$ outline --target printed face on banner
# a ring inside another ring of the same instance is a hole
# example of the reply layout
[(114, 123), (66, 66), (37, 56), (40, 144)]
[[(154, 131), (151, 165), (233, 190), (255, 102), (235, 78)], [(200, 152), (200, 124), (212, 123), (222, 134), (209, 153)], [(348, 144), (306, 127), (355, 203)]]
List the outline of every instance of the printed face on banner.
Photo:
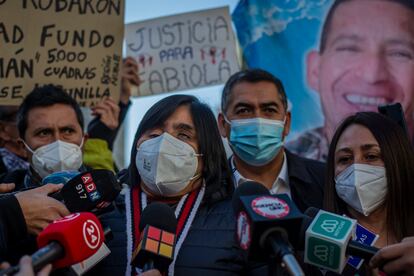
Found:
[[(361, 0), (341, 1), (334, 11), (328, 29), (323, 26), (329, 11), (337, 1), (327, 0), (301, 1), (286, 1), (274, 0), (268, 1), (251, 0), (239, 2), (232, 15), (246, 62), (250, 68), (261, 68), (270, 72), (280, 79), (283, 83), (291, 105), (292, 118), (291, 141), (287, 141), (286, 146), (291, 152), (313, 159), (325, 160), (328, 152), (329, 141), (339, 123), (350, 114), (360, 111), (377, 111), (378, 105), (400, 102), (404, 111), (408, 129), (414, 143), (414, 11), (409, 5), (390, 0)], [(327, 33), (323, 49), (320, 53), (319, 45), (323, 32)]]
[(135, 58), (140, 69), (140, 78), (144, 82), (140, 85), (137, 97), (141, 96), (188, 89), (224, 83), (231, 75), (239, 70), (236, 55), (234, 35), (227, 6), (225, 7), (164, 17), (126, 25), (126, 33), (127, 55)]
[(122, 62), (121, 55), (124, 25), (123, 21), (124, 9), (124, 0), (92, 1), (83, 0), (77, 1), (42, 1), (38, 0), (28, 1), (22, 1), (2, 0), (0, 4), (0, 43), (1, 47), (0, 58), (0, 100), (2, 104), (18, 105), (26, 95), (36, 86), (51, 84), (62, 86), (80, 105), (87, 106), (94, 105), (104, 97), (110, 96), (117, 100), (119, 96), (121, 84), (119, 78), (119, 73)]
[(319, 92), (327, 128), (334, 130), (339, 123), (348, 115), (361, 111), (377, 111), (378, 105), (397, 102), (401, 103), (405, 112), (409, 130), (413, 130), (414, 92), (414, 11), (410, 10), (402, 5), (391, 1), (349, 1), (339, 5), (333, 16), (329, 27), (324, 51), (320, 53), (313, 51), (308, 55), (308, 83), (314, 90)]

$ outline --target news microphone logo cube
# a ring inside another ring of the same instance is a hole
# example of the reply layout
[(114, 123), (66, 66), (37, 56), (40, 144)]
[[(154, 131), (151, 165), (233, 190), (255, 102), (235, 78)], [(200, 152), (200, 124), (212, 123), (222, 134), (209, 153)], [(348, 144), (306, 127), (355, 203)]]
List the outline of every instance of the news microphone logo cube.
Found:
[(352, 219), (327, 212), (320, 210), (306, 232), (305, 249), (305, 262), (313, 265), (327, 269), (334, 272), (341, 273), (346, 264), (346, 259), (345, 255), (346, 251), (346, 247), (354, 232), (355, 231), (356, 221)]
[(144, 229), (141, 235), (141, 239), (133, 255), (133, 260), (132, 264), (137, 267), (142, 268), (145, 264), (147, 260), (153, 258), (155, 267), (160, 268), (168, 268), (169, 264), (173, 261), (174, 256), (175, 242), (175, 234), (155, 227), (148, 224)]

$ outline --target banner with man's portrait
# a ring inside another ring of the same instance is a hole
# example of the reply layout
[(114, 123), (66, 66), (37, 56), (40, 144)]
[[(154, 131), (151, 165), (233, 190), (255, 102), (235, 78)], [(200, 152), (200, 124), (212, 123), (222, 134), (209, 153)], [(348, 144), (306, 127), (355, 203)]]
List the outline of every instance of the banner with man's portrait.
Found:
[(292, 151), (306, 157), (322, 160), (326, 159), (328, 143), (337, 125), (347, 116), (358, 111), (377, 111), (378, 106), (397, 102), (401, 103), (411, 138), (414, 132), (414, 27), (413, 6), (401, 1), (381, 3), (387, 8), (376, 6), (376, 1), (349, 1), (315, 0), (279, 1), (241, 0), (232, 15), (245, 59), (249, 68), (262, 68), (272, 73), (282, 81), (288, 96), (292, 113), (292, 130), (287, 147)]

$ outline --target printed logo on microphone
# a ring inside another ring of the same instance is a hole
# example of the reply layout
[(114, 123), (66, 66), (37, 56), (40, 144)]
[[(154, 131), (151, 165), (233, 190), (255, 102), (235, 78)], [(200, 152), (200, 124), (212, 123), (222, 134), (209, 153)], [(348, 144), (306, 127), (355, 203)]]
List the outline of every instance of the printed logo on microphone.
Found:
[(81, 176), (82, 182), (86, 185), (88, 183), (92, 182), (92, 177), (90, 173), (88, 173), (86, 174)]
[[(374, 245), (379, 236), (373, 232), (370, 231), (366, 228), (358, 224), (356, 226), (356, 236), (354, 240), (355, 240), (361, 243), (361, 244), (370, 245), (370, 246)], [(364, 261), (362, 258), (351, 256), (349, 256), (348, 261), (347, 263), (357, 269), (360, 269)]]
[(329, 241), (320, 238), (314, 237), (310, 237), (308, 240), (308, 245), (307, 245), (305, 262), (318, 266), (327, 268), (335, 271), (335, 270), (339, 268), (341, 259), (341, 250), (339, 245)]
[(314, 247), (314, 251), (313, 254), (322, 261), (325, 262), (327, 261), (329, 252), (329, 248), (327, 246), (323, 245), (319, 245)]
[(94, 202), (98, 201), (101, 197), (100, 193), (97, 190), (96, 185), (93, 181), (93, 179), (90, 173), (89, 173), (82, 175), (81, 178), (89, 198), (92, 202)]
[(89, 219), (83, 223), (83, 234), (84, 240), (87, 246), (91, 249), (96, 249), (100, 244), (101, 238), (99, 228), (97, 224), (92, 220)]
[(282, 218), (289, 214), (290, 210), (289, 206), (285, 201), (281, 199), (276, 197), (267, 196), (263, 196), (254, 199), (251, 204), (251, 206), (254, 212), (264, 217), (271, 219)]
[(315, 219), (312, 227), (312, 231), (318, 234), (332, 238), (338, 240), (342, 240), (348, 237), (348, 236), (353, 230), (355, 225), (355, 221), (349, 218), (344, 217), (334, 214), (320, 211)]
[(338, 227), (339, 223), (338, 221), (332, 220), (324, 220), (321, 225), (321, 229), (322, 227), (326, 232), (330, 233), (334, 233), (336, 228)]
[(250, 224), (247, 216), (245, 212), (243, 212), (243, 211), (239, 213), (237, 220), (237, 235), (240, 247), (245, 250), (249, 248), (251, 241), (251, 235)]

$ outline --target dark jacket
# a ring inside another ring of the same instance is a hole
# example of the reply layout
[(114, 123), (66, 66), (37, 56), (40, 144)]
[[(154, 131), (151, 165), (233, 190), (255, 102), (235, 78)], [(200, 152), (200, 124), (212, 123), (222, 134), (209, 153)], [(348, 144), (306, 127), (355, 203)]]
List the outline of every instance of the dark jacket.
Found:
[[(202, 204), (199, 209), (186, 238), (179, 252), (175, 267), (175, 275), (239, 275), (244, 273), (246, 264), (244, 252), (238, 248), (235, 237), (235, 219), (231, 205), (230, 197), (210, 205)], [(92, 275), (125, 275), (127, 263), (126, 221), (125, 211), (122, 196), (120, 196), (117, 201), (118, 210), (101, 218), (102, 223), (111, 227), (115, 238), (107, 244), (111, 250), (111, 254), (107, 257), (96, 267), (89, 273)]]
[[(285, 149), (288, 170), (289, 184), (292, 199), (301, 212), (305, 212), (307, 208), (312, 207), (321, 209), (323, 206), (323, 192), (325, 172), (325, 163), (309, 159), (303, 158), (297, 155), (291, 153)], [(229, 158), (229, 166), (232, 167), (231, 163), (232, 158)]]
[(309, 159), (307, 159), (291, 153), (285, 149), (288, 167), (289, 185), (290, 186), (292, 199), (301, 212), (305, 212), (307, 208), (312, 207), (321, 209), (323, 206), (323, 199), (324, 195), (323, 191), (325, 175), (325, 163)]
[(21, 240), (25, 238), (27, 234), (26, 225), (22, 211), (18, 202), (15, 196), (11, 194), (0, 195), (0, 262), (3, 260), (10, 260), (9, 251), (11, 247)]

